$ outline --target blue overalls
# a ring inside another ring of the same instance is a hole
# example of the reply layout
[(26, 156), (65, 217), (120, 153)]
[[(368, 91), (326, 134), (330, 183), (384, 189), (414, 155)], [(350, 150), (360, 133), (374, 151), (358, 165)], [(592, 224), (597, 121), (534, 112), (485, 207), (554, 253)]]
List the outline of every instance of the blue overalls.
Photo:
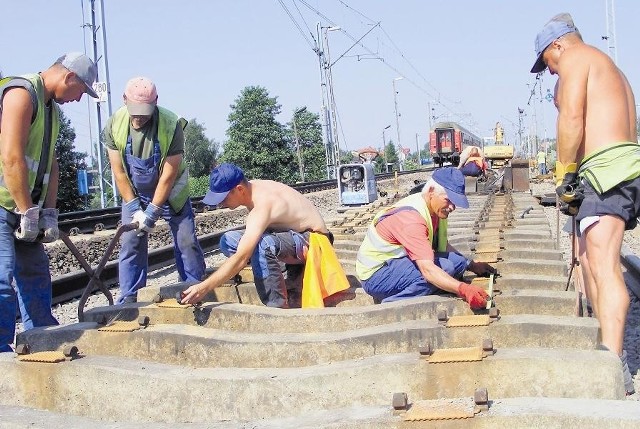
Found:
[[(58, 323), (51, 313), (52, 290), (49, 268), (49, 260), (46, 254), (42, 243), (21, 241), (15, 238), (14, 232), (19, 222), (19, 216), (0, 207), (0, 352), (11, 352), (10, 344), (14, 341), (17, 305), (21, 315), (25, 330), (40, 326), (57, 325)], [(11, 284), (15, 279), (15, 289)]]
[[(196, 237), (194, 215), (190, 199), (184, 205), (177, 213), (167, 202), (162, 206), (163, 212), (162, 216), (169, 224), (173, 238), (175, 259), (180, 281), (201, 281), (205, 273), (205, 265), (203, 252)], [(116, 303), (135, 301), (138, 290), (146, 285), (148, 266), (148, 233), (138, 236), (138, 231), (134, 230), (122, 234), (121, 247), (119, 258), (119, 277), (120, 293)], [(143, 159), (133, 156), (131, 136), (128, 136), (125, 152), (127, 172), (143, 207), (147, 206), (151, 201), (159, 180), (159, 168), (161, 157), (160, 145), (156, 137), (154, 141), (154, 148), (153, 155), (147, 159)], [(121, 216), (122, 224), (127, 224), (132, 222), (133, 213), (128, 211), (123, 204)]]

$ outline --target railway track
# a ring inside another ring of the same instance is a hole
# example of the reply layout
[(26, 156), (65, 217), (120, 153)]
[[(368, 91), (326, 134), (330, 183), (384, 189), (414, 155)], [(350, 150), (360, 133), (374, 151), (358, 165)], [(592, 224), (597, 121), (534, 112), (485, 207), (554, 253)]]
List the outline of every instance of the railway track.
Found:
[[(65, 213), (59, 214), (59, 229), (72, 236), (100, 231), (107, 229), (116, 229), (120, 223), (120, 217), (121, 207), (107, 207), (107, 208)], [(337, 188), (337, 183), (336, 179), (322, 181), (299, 183), (290, 186), (302, 193), (311, 193), (329, 189), (333, 189)], [(192, 204), (195, 212), (200, 212), (214, 210), (216, 207), (210, 207), (202, 202), (203, 196), (192, 197)], [(396, 173), (383, 173), (376, 175), (376, 180), (386, 180), (394, 177)], [(416, 173), (416, 169), (411, 171), (397, 172), (398, 176)], [(429, 171), (434, 168), (426, 168), (421, 171)]]
[[(21, 418), (51, 419), (63, 415), (65, 424), (98, 427), (127, 422), (141, 428), (169, 422), (174, 428), (207, 424), (213, 427), (300, 428), (360, 428), (565, 427), (578, 424), (581, 428), (637, 427), (640, 419), (636, 402), (625, 401), (618, 357), (598, 350), (598, 321), (574, 316), (575, 292), (565, 292), (568, 270), (552, 236), (547, 218), (530, 194), (470, 195), (470, 210), (457, 210), (450, 215), (449, 237), (454, 247), (477, 260), (494, 261), (501, 275), (496, 280), (466, 278), (492, 290), (494, 307), (472, 314), (465, 302), (450, 295), (424, 297), (376, 306), (353, 275), (355, 254), (373, 213), (394, 200), (387, 199), (359, 209), (351, 209), (329, 221), (336, 238), (335, 247), (353, 288), (326, 300), (327, 309), (274, 309), (261, 306), (249, 271), (214, 292), (201, 307), (171, 308), (171, 298), (186, 286), (180, 283), (141, 289), (138, 303), (91, 309), (86, 314), (88, 322), (53, 328), (38, 328), (20, 334), (17, 344), (29, 344), (31, 351), (80, 349), (79, 358), (55, 364), (17, 362), (14, 356), (0, 356), (5, 405), (28, 407), (47, 412), (18, 408)], [(97, 329), (114, 320), (133, 321), (133, 332), (104, 332)], [(113, 396), (145, 406), (124, 408)]]

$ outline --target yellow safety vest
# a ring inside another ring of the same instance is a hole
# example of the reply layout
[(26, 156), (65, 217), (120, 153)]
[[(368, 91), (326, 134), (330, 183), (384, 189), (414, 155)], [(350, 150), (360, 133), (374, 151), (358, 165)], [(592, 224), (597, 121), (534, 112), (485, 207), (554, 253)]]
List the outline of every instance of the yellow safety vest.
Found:
[[(39, 74), (29, 74), (21, 76), (32, 84), (36, 94), (38, 106), (36, 115), (30, 126), (27, 144), (25, 151), (25, 158), (28, 170), (28, 184), (30, 193), (35, 189), (38, 170), (41, 162), (46, 162), (46, 167), (40, 194), (39, 201), (32, 202), (42, 208), (47, 192), (50, 174), (60, 125), (59, 108), (55, 102), (51, 102), (51, 127), (50, 146), (47, 154), (42, 154), (45, 131), (45, 118), (46, 110), (44, 98), (44, 82)], [(15, 210), (16, 204), (5, 183), (2, 163), (0, 161), (0, 206), (9, 211)], [(0, 100), (6, 89), (21, 86), (9, 83), (14, 77), (0, 78)]]
[[(160, 147), (161, 156), (159, 171), (160, 176), (162, 171), (175, 131), (177, 125), (179, 122), (184, 130), (188, 122), (167, 109), (158, 106), (159, 113), (157, 136)], [(127, 141), (129, 134), (130, 116), (125, 106), (123, 106), (113, 115), (113, 119), (111, 123), (111, 131), (114, 142), (121, 154), (121, 158), (123, 165), (126, 171), (126, 157), (125, 153)], [(183, 207), (190, 195), (188, 180), (188, 170), (184, 158), (179, 167), (179, 171), (169, 196), (168, 201), (171, 206), (175, 211), (179, 211)], [(131, 182), (130, 178), (128, 178), (133, 189), (136, 189)]]
[(422, 193), (418, 193), (409, 196), (402, 199), (392, 206), (377, 213), (367, 231), (365, 238), (358, 251), (356, 263), (356, 275), (361, 280), (365, 280), (371, 277), (387, 260), (401, 258), (407, 256), (405, 248), (398, 244), (393, 244), (382, 238), (375, 229), (379, 218), (391, 210), (401, 207), (410, 207), (416, 210), (426, 221), (428, 229), (428, 239), (435, 251), (440, 252), (446, 251), (447, 247), (447, 229), (448, 221), (445, 219), (441, 219), (438, 226), (436, 243), (434, 243), (434, 235), (433, 226), (430, 213)]

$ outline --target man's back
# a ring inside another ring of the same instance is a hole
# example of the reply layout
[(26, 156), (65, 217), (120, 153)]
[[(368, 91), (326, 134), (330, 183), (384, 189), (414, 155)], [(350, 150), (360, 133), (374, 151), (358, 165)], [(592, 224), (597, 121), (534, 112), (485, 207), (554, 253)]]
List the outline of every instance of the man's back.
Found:
[[(632, 90), (625, 76), (605, 53), (589, 45), (582, 43), (577, 43), (564, 53), (558, 70), (560, 90), (566, 85), (586, 85), (586, 91), (584, 98), (584, 151), (581, 157), (588, 155), (603, 146), (619, 142), (637, 142), (635, 102)], [(563, 102), (571, 104), (578, 90), (568, 89), (576, 93), (571, 93), (570, 97), (560, 102), (559, 110), (572, 107), (563, 106)], [(578, 70), (582, 69), (583, 73), (573, 71), (570, 75), (579, 77), (565, 82), (566, 73), (562, 73), (568, 68)]]
[(269, 228), (273, 230), (293, 230), (299, 232), (308, 230), (320, 232), (328, 232), (325, 224), (319, 212), (312, 202), (294, 189), (284, 184), (278, 182), (267, 180), (251, 180), (253, 207), (259, 209), (268, 208), (270, 215), (270, 223)]

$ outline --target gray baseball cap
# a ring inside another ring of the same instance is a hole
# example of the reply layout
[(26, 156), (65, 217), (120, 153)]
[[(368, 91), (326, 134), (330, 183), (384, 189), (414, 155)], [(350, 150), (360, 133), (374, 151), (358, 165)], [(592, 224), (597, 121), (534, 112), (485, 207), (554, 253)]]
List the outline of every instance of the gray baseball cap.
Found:
[(82, 53), (78, 52), (70, 52), (57, 59), (55, 63), (60, 64), (68, 70), (76, 74), (85, 85), (86, 86), (85, 91), (88, 95), (94, 98), (99, 98), (92, 86), (95, 81), (96, 81), (98, 72), (97, 67), (93, 61), (89, 57)]
[(535, 41), (536, 60), (531, 70), (531, 73), (538, 73), (544, 71), (547, 67), (543, 60), (542, 56), (545, 50), (553, 41), (566, 34), (578, 31), (570, 14), (566, 13), (562, 13), (553, 17), (550, 21), (546, 23), (542, 30), (537, 35)]

